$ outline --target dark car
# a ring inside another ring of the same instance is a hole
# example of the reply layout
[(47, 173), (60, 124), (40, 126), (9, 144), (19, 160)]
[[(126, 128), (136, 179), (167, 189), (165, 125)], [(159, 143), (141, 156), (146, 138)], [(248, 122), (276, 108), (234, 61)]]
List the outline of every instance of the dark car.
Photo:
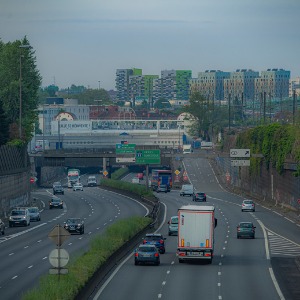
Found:
[(237, 237), (238, 239), (244, 237), (250, 238), (254, 239), (255, 237), (255, 227), (252, 222), (240, 222), (237, 227)]
[(54, 196), (56, 194), (60, 194), (64, 195), (64, 189), (61, 183), (59, 182), (54, 182), (53, 187), (53, 192)]
[(60, 198), (56, 197), (52, 197), (50, 201), (49, 202), (49, 209), (56, 208), (61, 208), (62, 210), (63, 206), (63, 202)]
[(148, 263), (152, 263), (158, 266), (160, 263), (160, 255), (158, 250), (155, 245), (148, 245), (141, 244), (136, 250), (135, 248), (134, 257), (134, 261), (135, 265)]
[(193, 201), (197, 201), (206, 202), (206, 194), (203, 192), (195, 192), (193, 195)]
[(31, 222), (32, 221), (40, 221), (41, 219), (39, 209), (38, 207), (28, 207), (29, 214)]
[(168, 186), (164, 184), (162, 184), (158, 186), (156, 190), (157, 193), (162, 192), (167, 193), (168, 191)]
[(0, 219), (0, 232), (3, 236), (5, 233), (5, 226), (4, 222)]
[(146, 234), (146, 235), (143, 239), (143, 244), (151, 245), (155, 245), (157, 249), (158, 249), (160, 253), (164, 254), (165, 252), (165, 242), (166, 238), (164, 238), (162, 234), (157, 234), (153, 233), (151, 234)]
[(64, 228), (71, 233), (76, 233), (83, 234), (84, 232), (84, 221), (82, 219), (78, 218), (68, 218), (64, 224)]

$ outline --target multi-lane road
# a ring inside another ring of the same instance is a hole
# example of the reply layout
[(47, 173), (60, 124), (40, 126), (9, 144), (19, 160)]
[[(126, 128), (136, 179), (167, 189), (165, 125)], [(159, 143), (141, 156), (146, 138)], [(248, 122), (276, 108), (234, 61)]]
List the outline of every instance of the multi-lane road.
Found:
[(147, 209), (132, 199), (94, 187), (85, 188), (84, 191), (74, 191), (65, 189), (65, 195), (56, 195), (64, 201), (64, 209), (48, 209), (48, 202), (51, 196), (52, 189), (48, 190), (38, 190), (34, 195), (46, 205), (41, 214), (41, 222), (31, 222), (30, 227), (20, 227), (6, 228), (5, 236), (0, 236), (0, 299), (6, 300), (15, 299), (21, 299), (22, 293), (36, 285), (43, 274), (47, 274), (51, 266), (48, 258), (50, 253), (56, 246), (52, 240), (48, 238), (49, 232), (58, 224), (63, 225), (64, 220), (70, 217), (79, 217), (85, 220), (85, 234), (81, 235), (72, 235), (63, 243), (62, 248), (67, 250), (71, 258), (77, 253), (81, 253), (88, 248), (89, 242), (95, 235), (100, 234), (111, 224), (117, 220), (135, 215), (143, 215), (147, 214)]
[[(297, 299), (297, 282), (288, 282), (287, 277), (293, 272), (292, 263), (295, 257), (300, 256), (300, 227), (292, 221), (261, 205), (257, 205), (255, 212), (241, 212), (242, 197), (229, 193), (221, 188), (208, 161), (202, 158), (185, 158), (184, 163), (190, 180), (198, 191), (207, 193), (207, 204), (215, 206), (218, 223), (215, 236), (215, 252), (212, 264), (187, 263), (179, 264), (176, 255), (176, 236), (167, 236), (167, 219), (176, 214), (179, 207), (188, 204), (195, 204), (190, 197), (180, 197), (178, 190), (173, 190), (169, 193), (157, 193), (165, 210), (164, 220), (158, 231), (166, 236), (166, 253), (161, 255), (161, 266), (135, 266), (133, 253), (125, 259), (91, 298), (95, 300), (144, 299), (142, 300), (165, 299), (179, 300), (186, 299), (227, 299), (232, 300), (273, 299)], [(0, 268), (0, 299), (20, 299), (23, 292), (37, 284), (40, 276), (47, 273), (51, 266), (48, 260), (49, 253), (56, 245), (46, 236), (56, 224), (62, 224), (67, 217), (76, 216), (85, 219), (85, 235), (73, 235), (62, 245), (72, 256), (88, 248), (88, 241), (116, 220), (134, 215), (145, 215), (148, 210), (135, 201), (117, 194), (91, 187), (81, 192), (66, 191), (65, 195), (61, 196), (65, 203), (63, 210), (57, 209), (49, 210), (46, 205), (51, 191), (43, 190), (38, 191), (38, 198), (46, 203), (41, 222), (31, 223), (30, 227), (7, 228), (5, 236), (0, 238), (1, 263)], [(236, 239), (236, 227), (239, 221), (252, 221), (256, 227), (256, 239)], [(295, 277), (290, 276), (294, 281)]]
[[(221, 188), (212, 169), (207, 160), (185, 158), (184, 162), (190, 180), (198, 191), (207, 192), (207, 204), (215, 205), (218, 224), (216, 229), (214, 258), (212, 264), (179, 264), (176, 255), (176, 236), (167, 236), (167, 220), (172, 216), (177, 214), (177, 210), (180, 206), (188, 204), (195, 204), (190, 197), (180, 197), (179, 191), (173, 190), (169, 193), (161, 193), (157, 195), (166, 209), (165, 222), (158, 231), (166, 236), (166, 253), (161, 255), (161, 266), (135, 266), (133, 256), (129, 256), (119, 269), (94, 296), (94, 300), (125, 299), (170, 299), (174, 300), (191, 299), (226, 299), (230, 300), (277, 299), (297, 299), (297, 282), (291, 284), (274, 274), (285, 272), (290, 275), (288, 270), (283, 270), (276, 261), (285, 264), (290, 263), (296, 256), (300, 256), (300, 227), (295, 223), (258, 204), (255, 212), (241, 212), (241, 203), (243, 199), (239, 196), (229, 193)], [(236, 239), (236, 227), (239, 221), (252, 221), (256, 227), (256, 239)]]

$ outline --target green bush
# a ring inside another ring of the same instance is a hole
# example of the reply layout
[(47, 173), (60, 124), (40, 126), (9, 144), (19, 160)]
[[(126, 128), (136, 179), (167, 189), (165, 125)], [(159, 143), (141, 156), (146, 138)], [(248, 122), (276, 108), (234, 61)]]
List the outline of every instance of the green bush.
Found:
[(128, 173), (128, 169), (129, 170), (126, 166), (126, 168), (120, 168), (111, 174), (111, 179), (116, 180), (120, 179), (122, 177), (127, 173)]
[(111, 179), (103, 178), (100, 183), (100, 185), (114, 188), (119, 189), (125, 190), (136, 194), (140, 196), (153, 196), (153, 194), (152, 190), (148, 189), (148, 191), (145, 185), (134, 184), (129, 182), (116, 180)]
[(67, 267), (68, 269), (68, 274), (64, 275), (45, 275), (41, 277), (38, 287), (26, 292), (22, 299), (25, 300), (41, 300), (39, 299), (55, 300), (59, 299), (70, 300), (74, 299), (79, 292), (86, 284), (97, 270), (105, 263), (107, 259), (125, 243), (135, 236), (139, 232), (148, 226), (151, 222), (151, 218), (137, 217), (132, 217), (128, 219), (121, 220), (110, 226), (103, 235), (97, 237), (91, 241), (89, 250), (81, 256), (72, 260)]

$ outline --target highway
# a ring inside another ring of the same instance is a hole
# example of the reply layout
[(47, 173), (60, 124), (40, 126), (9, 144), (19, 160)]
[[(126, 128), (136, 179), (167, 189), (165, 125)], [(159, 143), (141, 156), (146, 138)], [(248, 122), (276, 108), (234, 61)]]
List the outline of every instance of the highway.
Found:
[[(244, 198), (230, 193), (221, 188), (213, 171), (207, 160), (201, 158), (195, 159), (185, 158), (184, 162), (189, 178), (197, 190), (207, 193), (207, 203), (215, 206), (218, 223), (215, 233), (215, 252), (212, 264), (198, 263), (187, 263), (179, 264), (176, 255), (176, 236), (167, 236), (167, 221), (171, 216), (176, 215), (178, 207), (188, 204), (195, 204), (190, 197), (180, 197), (178, 190), (173, 190), (169, 193), (161, 193), (157, 194), (166, 209), (165, 221), (158, 231), (166, 237), (166, 253), (161, 255), (161, 266), (135, 266), (132, 253), (98, 291), (92, 299), (96, 300), (125, 299), (139, 300), (168, 299), (176, 300), (189, 299), (216, 299), (245, 300), (262, 299), (266, 300), (287, 299), (296, 299), (289, 289), (288, 282), (279, 276), (275, 277), (275, 273), (279, 274), (285, 271), (279, 266), (287, 263), (292, 259), (300, 255), (300, 227), (295, 223), (287, 219), (264, 206), (257, 205), (255, 212), (241, 212), (241, 203)], [(256, 239), (236, 239), (236, 227), (239, 221), (252, 221), (256, 227)]]
[(117, 220), (135, 215), (143, 216), (147, 213), (147, 209), (134, 200), (115, 193), (109, 192), (96, 187), (85, 187), (83, 192), (65, 189), (65, 195), (55, 195), (64, 200), (64, 209), (48, 209), (48, 202), (52, 194), (52, 189), (39, 189), (32, 195), (44, 203), (44, 208), (41, 214), (41, 222), (31, 222), (30, 227), (20, 227), (6, 228), (5, 235), (0, 237), (0, 251), (1, 255), (0, 276), (0, 299), (21, 299), (22, 293), (38, 284), (40, 277), (44, 274), (48, 273), (51, 266), (48, 258), (50, 253), (56, 246), (52, 240), (48, 237), (49, 232), (58, 224), (63, 225), (63, 222), (69, 217), (79, 217), (85, 220), (85, 233), (82, 235), (72, 235), (63, 243), (62, 247), (68, 251), (71, 259), (88, 249), (89, 241), (94, 237), (102, 233), (106, 228)]

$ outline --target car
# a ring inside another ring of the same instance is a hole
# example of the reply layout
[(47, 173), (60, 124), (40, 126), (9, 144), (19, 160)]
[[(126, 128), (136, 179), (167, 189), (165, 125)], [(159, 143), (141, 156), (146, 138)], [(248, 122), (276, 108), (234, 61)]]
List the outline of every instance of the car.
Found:
[(83, 185), (82, 184), (77, 182), (77, 184), (76, 182), (73, 186), (73, 191), (77, 191), (78, 190), (83, 191)]
[(148, 233), (150, 234), (146, 234), (146, 235), (143, 239), (143, 244), (150, 245), (155, 245), (158, 250), (161, 254), (164, 254), (165, 252), (165, 242), (166, 238), (164, 238), (162, 234), (154, 233)]
[(180, 196), (184, 196), (186, 195), (193, 196), (194, 192), (194, 188), (192, 184), (185, 184), (184, 186), (183, 184), (180, 192)]
[(251, 211), (255, 212), (255, 203), (251, 200), (245, 199), (247, 200), (243, 200), (241, 209), (242, 213), (244, 211)]
[(178, 232), (178, 216), (172, 216), (168, 222), (168, 235), (171, 236), (172, 234), (176, 234), (177, 236)]
[(30, 217), (28, 209), (23, 207), (21, 209), (21, 207), (19, 208), (14, 208), (11, 212), (9, 218), (9, 227), (14, 227), (12, 226), (18, 225), (29, 226), (30, 224)]
[(237, 227), (237, 238), (240, 239), (238, 238), (246, 237), (254, 239), (255, 237), (255, 227), (252, 222), (240, 222)]
[(0, 219), (0, 232), (3, 236), (5, 233), (5, 226), (4, 222)]
[(135, 249), (134, 256), (134, 263), (135, 265), (148, 263), (152, 263), (158, 266), (159, 264), (160, 266), (160, 254), (158, 250), (155, 245), (144, 244), (140, 244), (139, 247)]
[(206, 194), (203, 192), (195, 192), (193, 195), (193, 201), (197, 201), (206, 202)]
[(52, 197), (50, 201), (49, 202), (49, 209), (55, 208), (59, 208), (63, 209), (63, 202), (60, 198), (56, 197)]
[(168, 191), (168, 186), (164, 184), (162, 184), (158, 186), (156, 190), (157, 193), (162, 192), (167, 193)]
[(64, 195), (64, 189), (61, 183), (59, 182), (54, 182), (53, 185), (53, 192), (54, 196), (56, 194), (60, 194)]
[(64, 223), (64, 227), (67, 231), (71, 233), (75, 233), (84, 234), (84, 221), (82, 219), (78, 218), (68, 218)]
[(152, 183), (154, 184), (151, 184), (152, 191), (156, 191), (158, 187), (158, 184), (156, 183)]
[(31, 222), (32, 221), (39, 221), (41, 220), (39, 208), (37, 207), (28, 207), (29, 214)]

